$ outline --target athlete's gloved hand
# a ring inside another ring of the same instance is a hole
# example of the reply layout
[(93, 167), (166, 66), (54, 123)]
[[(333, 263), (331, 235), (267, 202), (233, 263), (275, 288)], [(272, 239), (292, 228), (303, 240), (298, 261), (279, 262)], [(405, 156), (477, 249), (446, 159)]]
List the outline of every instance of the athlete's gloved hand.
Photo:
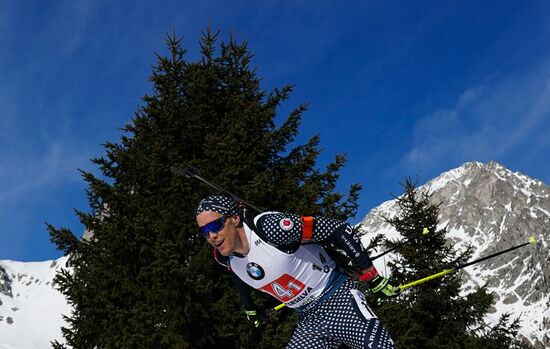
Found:
[(266, 315), (262, 311), (252, 310), (245, 310), (245, 313), (248, 321), (252, 323), (255, 328), (260, 327), (261, 325), (266, 323), (268, 319)]
[(400, 288), (392, 285), (387, 278), (380, 276), (374, 266), (371, 267), (364, 271), (364, 273), (358, 278), (362, 281), (366, 282), (371, 292), (377, 297), (378, 303), (380, 303), (382, 297), (393, 297), (398, 295), (400, 291)]
[(379, 296), (383, 295), (386, 297), (393, 297), (398, 295), (400, 291), (400, 288), (395, 286), (391, 285), (388, 279), (377, 274), (373, 279), (369, 281), (369, 288), (373, 294)]

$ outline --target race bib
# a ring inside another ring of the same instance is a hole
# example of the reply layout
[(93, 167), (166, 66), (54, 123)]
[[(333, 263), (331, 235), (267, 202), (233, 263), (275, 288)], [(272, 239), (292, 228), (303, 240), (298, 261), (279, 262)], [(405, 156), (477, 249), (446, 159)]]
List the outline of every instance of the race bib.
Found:
[(367, 301), (365, 296), (361, 291), (354, 289), (350, 290), (350, 291), (353, 296), (354, 299), (358, 309), (367, 320), (374, 318), (378, 318), (377, 317), (367, 304)]

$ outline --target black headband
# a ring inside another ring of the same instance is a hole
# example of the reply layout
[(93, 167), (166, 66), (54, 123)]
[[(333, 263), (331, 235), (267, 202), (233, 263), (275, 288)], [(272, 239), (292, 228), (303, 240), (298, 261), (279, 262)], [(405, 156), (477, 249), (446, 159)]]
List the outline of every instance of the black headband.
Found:
[(206, 211), (210, 211), (217, 212), (227, 217), (234, 216), (238, 216), (238, 205), (236, 201), (231, 197), (226, 195), (220, 194), (215, 194), (207, 197), (202, 200), (199, 204), (196, 211), (197, 215), (201, 213)]

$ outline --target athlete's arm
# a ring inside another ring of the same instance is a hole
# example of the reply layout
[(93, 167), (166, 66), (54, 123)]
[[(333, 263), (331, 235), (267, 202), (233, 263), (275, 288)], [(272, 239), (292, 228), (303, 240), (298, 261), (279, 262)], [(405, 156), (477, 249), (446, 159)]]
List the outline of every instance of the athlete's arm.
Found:
[(215, 259), (217, 263), (226, 268), (230, 273), (232, 282), (235, 289), (238, 293), (241, 301), (246, 311), (256, 311), (257, 309), (252, 299), (251, 292), (252, 288), (241, 280), (231, 269), (229, 262), (229, 258), (217, 253), (216, 249), (214, 249), (213, 254)]
[(358, 236), (354, 233), (352, 228), (347, 222), (320, 216), (318, 217), (301, 217), (297, 215), (277, 212), (266, 212), (256, 217), (255, 224), (262, 233), (267, 242), (275, 246), (288, 246), (311, 242), (318, 243), (328, 243), (344, 251), (352, 260), (357, 268), (364, 271), (372, 267), (372, 262), (361, 242)]
[(252, 288), (241, 280), (235, 273), (231, 272), (231, 277), (234, 287), (237, 291), (239, 295), (241, 303), (242, 303), (246, 311), (257, 311), (257, 308), (252, 299), (251, 292)]

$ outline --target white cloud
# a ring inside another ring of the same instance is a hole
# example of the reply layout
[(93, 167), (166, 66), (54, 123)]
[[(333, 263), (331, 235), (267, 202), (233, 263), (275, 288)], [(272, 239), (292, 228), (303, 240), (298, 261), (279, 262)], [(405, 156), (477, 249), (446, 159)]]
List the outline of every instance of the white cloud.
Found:
[(437, 110), (419, 119), (412, 132), (413, 144), (402, 161), (402, 165), (409, 167), (428, 167), (443, 163), (460, 163), (472, 160), (502, 160), (515, 156), (521, 151), (527, 157), (538, 158), (548, 154), (548, 140), (550, 132), (550, 60), (528, 71), (501, 79), (495, 79), (466, 90), (457, 100), (451, 108)]
[(90, 151), (86, 150), (84, 146), (67, 139), (60, 139), (44, 144), (44, 149), (33, 148), (32, 151), (16, 151), (9, 153), (4, 153), (0, 159), (1, 166), (0, 173), (0, 181), (3, 185), (0, 190), (0, 203), (8, 201), (10, 202), (27, 198), (30, 194), (42, 192), (49, 187), (60, 185), (67, 185), (82, 180), (78, 174), (77, 169), (88, 163)]

